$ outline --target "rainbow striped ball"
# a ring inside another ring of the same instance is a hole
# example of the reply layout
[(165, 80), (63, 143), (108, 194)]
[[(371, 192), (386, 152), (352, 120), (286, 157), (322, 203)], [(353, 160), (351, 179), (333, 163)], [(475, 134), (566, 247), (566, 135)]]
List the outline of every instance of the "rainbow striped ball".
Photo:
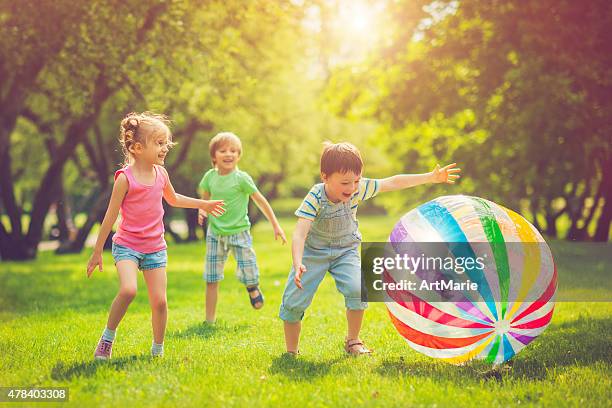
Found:
[[(401, 298), (386, 303), (391, 320), (398, 331), (413, 349), (428, 356), (459, 365), (471, 359), (482, 359), (494, 365), (506, 362), (543, 332), (552, 318), (557, 282), (557, 271), (549, 248), (536, 228), (517, 213), (485, 199), (469, 196), (455, 195), (440, 197), (424, 204), (404, 215), (395, 226), (389, 238), (390, 243), (421, 243), (425, 242), (468, 243), (465, 247), (475, 246), (489, 248), (491, 256), (481, 272), (478, 301), (464, 299), (442, 302), (427, 300), (407, 291)], [(449, 246), (449, 253), (453, 255), (453, 249)]]

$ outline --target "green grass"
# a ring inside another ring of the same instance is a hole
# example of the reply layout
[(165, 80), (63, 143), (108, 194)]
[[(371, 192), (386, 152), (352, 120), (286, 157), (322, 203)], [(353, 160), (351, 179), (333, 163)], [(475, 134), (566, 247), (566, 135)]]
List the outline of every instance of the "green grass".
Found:
[[(284, 358), (283, 323), (276, 317), (290, 262), (290, 250), (273, 241), (270, 225), (261, 223), (253, 231), (267, 303), (262, 311), (251, 310), (247, 293), (234, 277), (233, 265), (229, 263), (221, 286), (218, 324), (213, 327), (203, 325), (204, 284), (202, 280), (203, 244), (170, 245), (168, 276), (169, 316), (164, 359), (154, 361), (148, 356), (151, 342), (150, 314), (144, 281), (139, 279), (139, 293), (120, 326), (111, 362), (93, 363), (92, 354), (105, 323), (109, 307), (118, 285), (110, 253), (104, 253), (105, 271), (85, 279), (85, 267), (88, 254), (59, 256), (44, 252), (33, 262), (0, 264), (0, 386), (69, 386), (71, 402), (78, 406), (108, 405), (129, 406), (382, 406), (504, 406), (515, 405), (560, 406), (609, 406), (612, 399), (612, 303), (598, 302), (558, 303), (549, 329), (513, 359), (514, 365), (495, 380), (482, 375), (486, 367), (476, 363), (458, 367), (435, 361), (412, 351), (391, 325), (383, 304), (370, 304), (361, 337), (376, 351), (371, 357), (349, 358), (342, 351), (345, 328), (343, 301), (330, 278), (326, 278), (305, 316), (301, 346), (302, 354), (297, 360)], [(559, 269), (559, 291), (594, 298), (610, 293), (612, 244), (550, 243)], [(394, 221), (381, 216), (361, 219), (363, 238), (372, 241), (385, 239)], [(293, 219), (282, 220), (289, 235), (293, 227)]]

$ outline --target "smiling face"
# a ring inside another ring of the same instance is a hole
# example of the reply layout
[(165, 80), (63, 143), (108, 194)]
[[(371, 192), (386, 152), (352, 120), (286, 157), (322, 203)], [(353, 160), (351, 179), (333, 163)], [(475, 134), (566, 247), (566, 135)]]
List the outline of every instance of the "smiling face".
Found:
[(214, 163), (218, 170), (220, 174), (227, 174), (231, 172), (236, 168), (237, 164), (240, 159), (241, 152), (240, 147), (233, 143), (229, 142), (221, 145), (215, 150), (213, 159)]
[(350, 171), (343, 173), (335, 172), (330, 175), (326, 175), (325, 173), (321, 173), (322, 180), (325, 184), (325, 191), (330, 201), (336, 203), (349, 201), (354, 193), (358, 190), (359, 183), (361, 179), (361, 174), (356, 174)]
[(157, 133), (149, 137), (145, 145), (138, 143), (137, 146), (136, 153), (137, 157), (147, 161), (148, 163), (153, 164), (164, 165), (165, 159), (170, 147), (168, 135), (164, 132), (157, 132)]

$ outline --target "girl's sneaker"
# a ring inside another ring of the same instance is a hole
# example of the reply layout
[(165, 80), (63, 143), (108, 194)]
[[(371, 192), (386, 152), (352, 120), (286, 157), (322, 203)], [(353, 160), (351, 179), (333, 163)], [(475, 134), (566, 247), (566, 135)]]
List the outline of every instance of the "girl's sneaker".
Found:
[(113, 342), (105, 340), (101, 338), (100, 338), (99, 342), (96, 348), (94, 355), (94, 359), (105, 360), (107, 360), (111, 358), (112, 350), (112, 346)]
[(153, 344), (151, 349), (151, 353), (152, 357), (159, 358), (163, 357), (164, 355), (164, 349), (163, 345)]

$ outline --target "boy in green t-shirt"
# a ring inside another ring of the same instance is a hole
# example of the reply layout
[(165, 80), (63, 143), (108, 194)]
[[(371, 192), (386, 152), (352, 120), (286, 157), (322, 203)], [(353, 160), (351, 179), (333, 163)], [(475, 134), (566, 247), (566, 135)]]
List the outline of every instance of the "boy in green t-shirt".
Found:
[[(223, 278), (224, 265), (231, 249), (237, 262), (237, 277), (246, 287), (249, 294), (251, 305), (256, 309), (263, 307), (264, 298), (259, 286), (259, 273), (250, 233), (250, 222), (247, 216), (249, 196), (271, 223), (274, 229), (275, 239), (281, 238), (283, 244), (286, 244), (286, 237), (268, 201), (258, 190), (251, 177), (245, 172), (238, 169), (237, 164), (241, 157), (242, 147), (240, 139), (232, 133), (224, 132), (218, 134), (210, 141), (209, 150), (214, 168), (206, 172), (199, 184), (200, 195), (206, 199), (217, 199), (225, 201), (225, 212), (222, 216), (209, 218), (206, 242), (206, 259), (204, 276), (207, 283), (206, 294), (206, 321), (212, 324), (215, 320), (218, 289), (218, 284)], [(200, 209), (198, 216), (198, 221), (201, 226), (207, 214)]]

